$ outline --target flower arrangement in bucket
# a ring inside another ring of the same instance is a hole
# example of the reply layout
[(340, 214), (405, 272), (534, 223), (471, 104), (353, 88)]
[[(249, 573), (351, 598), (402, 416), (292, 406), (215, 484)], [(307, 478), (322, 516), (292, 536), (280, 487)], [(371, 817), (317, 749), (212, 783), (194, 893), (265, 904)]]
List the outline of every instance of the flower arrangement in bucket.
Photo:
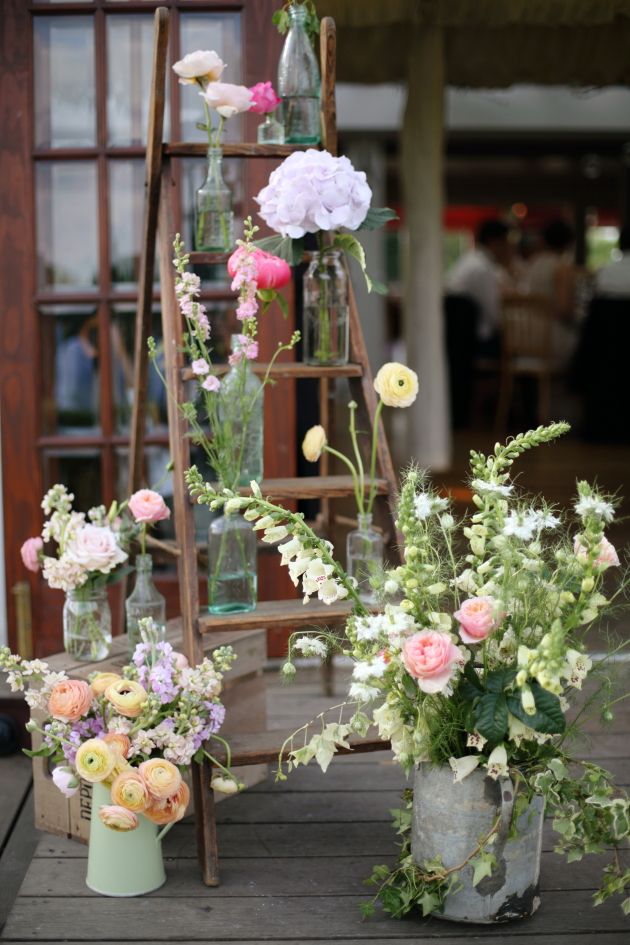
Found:
[(317, 462), (324, 451), (340, 460), (351, 472), (358, 515), (358, 528), (348, 533), (346, 544), (346, 565), (349, 577), (356, 580), (360, 598), (364, 603), (373, 604), (377, 601), (375, 584), (382, 569), (383, 549), (383, 538), (381, 533), (372, 527), (372, 513), (377, 490), (376, 471), (377, 445), (380, 420), (383, 406), (406, 408), (414, 403), (418, 390), (418, 379), (416, 373), (404, 365), (396, 362), (388, 362), (380, 368), (374, 381), (374, 387), (379, 397), (372, 426), (369, 450), (369, 487), (366, 494), (366, 475), (360, 447), (356, 419), (357, 404), (353, 400), (349, 404), (349, 430), (354, 460), (329, 445), (325, 429), (318, 424), (307, 431), (302, 444), (302, 452), (308, 462)]
[(303, 278), (304, 362), (325, 365), (347, 363), (349, 354), (349, 294), (347, 274), (340, 257), (344, 251), (358, 261), (365, 276), (369, 291), (384, 292), (386, 287), (368, 277), (363, 247), (352, 231), (378, 228), (397, 215), (387, 208), (376, 209), (370, 206), (372, 194), (364, 172), (357, 171), (346, 156), (335, 157), (328, 152), (310, 149), (292, 154), (271, 173), (268, 183), (256, 197), (261, 218), (279, 235), (258, 240), (258, 245), (280, 256), (292, 265), (298, 264), (304, 256), (304, 238), (306, 234), (317, 234), (318, 251), (307, 253), (308, 267)]
[(167, 830), (184, 816), (189, 802), (189, 788), (182, 776), (192, 763), (208, 758), (215, 767), (212, 788), (231, 794), (243, 788), (227, 767), (216, 760), (208, 748), (216, 740), (229, 752), (229, 745), (219, 734), (226, 712), (220, 700), (223, 674), (230, 668), (235, 655), (230, 647), (220, 647), (196, 666), (190, 666), (185, 656), (158, 638), (157, 629), (149, 618), (141, 622), (142, 641), (136, 648), (132, 662), (124, 667), (121, 674), (110, 672), (93, 673), (88, 681), (69, 678), (62, 672), (53, 672), (43, 660), (25, 660), (0, 647), (0, 665), (13, 691), (23, 691), (33, 717), (26, 727), (41, 736), (41, 747), (25, 754), (47, 757), (56, 764), (51, 774), (55, 784), (67, 798), (76, 794), (82, 779), (93, 787), (87, 885), (99, 893), (118, 896), (138, 895), (159, 887), (165, 879), (160, 842)]
[[(397, 918), (415, 908), (459, 921), (503, 921), (528, 915), (536, 909), (543, 807), (547, 808), (559, 837), (556, 849), (574, 861), (587, 852), (612, 853), (594, 902), (628, 889), (630, 878), (618, 855), (630, 832), (630, 800), (602, 767), (571, 757), (569, 736), (579, 731), (579, 722), (566, 720), (586, 677), (592, 678), (605, 717), (611, 718), (614, 703), (607, 680), (585, 650), (584, 635), (628, 590), (627, 574), (605, 595), (604, 580), (620, 559), (604, 532), (614, 513), (614, 502), (586, 482), (580, 482), (572, 516), (563, 516), (544, 502), (519, 493), (510, 476), (511, 465), (523, 453), (557, 438), (568, 430), (568, 424), (557, 423), (517, 436), (487, 455), (471, 451), (472, 516), (457, 524), (448, 499), (434, 492), (425, 474), (413, 466), (404, 475), (396, 522), (404, 538), (404, 563), (385, 574), (379, 611), (369, 613), (329, 547), (296, 515), (265, 499), (254, 483), (249, 498), (215, 492), (193, 467), (187, 475), (191, 495), (216, 507), (235, 502), (270, 537), (289, 540), (279, 546), (283, 562), (302, 580), (307, 597), (315, 591), (324, 602), (346, 596), (354, 606), (343, 641), (325, 631), (291, 638), (284, 676), (294, 676), (293, 654), (328, 656), (339, 650), (352, 660), (352, 679), (346, 703), (334, 708), (334, 721), (327, 724), (325, 712), (286, 740), (277, 775), (315, 759), (325, 771), (335, 752), (353, 734), (364, 735), (371, 725), (391, 744), (395, 759), (413, 779), (412, 801), (397, 817), (404, 844), (397, 867), (377, 866), (371, 878), (384, 909)], [(374, 901), (366, 903), (366, 916), (374, 911)], [(621, 906), (630, 912), (630, 897)]]
[[(63, 616), (65, 649), (72, 657), (82, 661), (98, 661), (107, 657), (111, 646), (111, 614), (106, 592), (107, 586), (122, 578), (127, 572), (122, 567), (128, 559), (127, 549), (136, 529), (132, 522), (121, 514), (125, 506), (114, 502), (107, 511), (103, 505), (93, 508), (86, 514), (72, 510), (74, 496), (60, 483), (48, 490), (41, 504), (47, 518), (40, 536), (28, 539), (22, 546), (21, 554), (24, 565), (33, 572), (41, 570), (50, 587), (66, 591)], [(57, 555), (46, 554), (46, 547), (51, 541), (57, 545)]]

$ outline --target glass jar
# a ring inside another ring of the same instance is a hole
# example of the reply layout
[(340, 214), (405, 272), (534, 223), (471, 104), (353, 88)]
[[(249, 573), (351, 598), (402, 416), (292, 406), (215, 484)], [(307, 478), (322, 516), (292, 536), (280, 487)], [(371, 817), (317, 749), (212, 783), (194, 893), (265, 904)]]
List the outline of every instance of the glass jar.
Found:
[(205, 182), (195, 193), (195, 235), (194, 242), (196, 251), (217, 252), (230, 252), (233, 248), (234, 239), (233, 226), (232, 194), (223, 177), (222, 166), (223, 149), (217, 147), (208, 147), (208, 159), (207, 176)]
[(303, 4), (294, 4), (289, 9), (290, 24), (278, 65), (278, 93), (282, 100), (282, 114), (286, 142), (300, 144), (317, 144), (321, 137), (320, 114), (320, 82), (319, 65), (311, 42), (306, 29), (307, 12)]
[(67, 592), (63, 610), (64, 647), (69, 656), (83, 662), (94, 662), (106, 659), (110, 652), (112, 640), (111, 625), (111, 614), (106, 588), (81, 587)]
[(285, 134), (283, 124), (275, 118), (273, 113), (267, 113), (263, 121), (258, 125), (257, 132), (257, 141), (261, 144), (281, 144), (285, 142)]
[(309, 364), (328, 365), (340, 365), (348, 363), (349, 349), (349, 313), (347, 272), (342, 262), (340, 250), (328, 250), (307, 253), (308, 266), (303, 278), (303, 315), (304, 361)]
[(163, 641), (165, 637), (166, 625), (166, 604), (164, 596), (157, 590), (153, 581), (152, 572), (153, 561), (150, 554), (138, 554), (135, 559), (136, 579), (133, 590), (125, 602), (126, 618), (126, 626), (129, 656), (132, 657), (137, 644), (141, 642), (139, 626), (139, 621), (144, 618), (152, 618), (158, 635), (158, 641)]
[[(230, 488), (249, 485), (252, 480), (259, 482), (263, 479), (263, 465), (264, 427), (263, 418), (264, 396), (262, 383), (251, 370), (250, 361), (243, 357), (232, 366), (222, 382), (218, 395), (218, 418), (221, 428), (220, 432), (226, 451), (225, 469), (217, 471), (224, 485)], [(232, 352), (238, 351), (241, 341), (239, 335), (232, 335)]]
[(250, 611), (255, 608), (257, 600), (257, 547), (256, 536), (252, 526), (238, 513), (220, 515), (211, 522), (208, 535), (208, 609), (211, 614), (227, 614)]
[(376, 596), (370, 582), (371, 578), (380, 572), (382, 566), (384, 545), (382, 535), (372, 527), (372, 513), (358, 514), (358, 528), (347, 535), (346, 549), (348, 574), (357, 581), (359, 597), (365, 604), (376, 604)]

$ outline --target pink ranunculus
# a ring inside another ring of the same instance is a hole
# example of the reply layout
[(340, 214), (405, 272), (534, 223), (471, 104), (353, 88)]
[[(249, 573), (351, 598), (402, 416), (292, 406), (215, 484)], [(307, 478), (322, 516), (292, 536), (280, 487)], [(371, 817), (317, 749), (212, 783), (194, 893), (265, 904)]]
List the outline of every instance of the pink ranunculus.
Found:
[(170, 511), (163, 498), (159, 493), (149, 489), (141, 489), (132, 495), (129, 501), (129, 508), (136, 521), (150, 523), (159, 521), (170, 518)]
[(454, 614), (455, 619), (460, 623), (460, 637), (465, 643), (472, 644), (480, 642), (487, 638), (500, 624), (504, 616), (500, 611), (496, 601), (491, 597), (485, 596), (466, 599)]
[[(251, 250), (251, 255), (256, 273), (256, 285), (258, 289), (280, 289), (289, 283), (291, 279), (291, 269), (288, 263), (284, 260), (259, 248)], [(246, 251), (240, 246), (230, 257), (227, 264), (228, 272), (232, 279), (236, 276), (241, 258)]]
[(252, 102), (252, 96), (250, 91), (247, 87), (221, 82), (210, 82), (204, 90), (199, 93), (210, 107), (214, 108), (224, 118), (230, 118), (236, 114), (250, 109)]
[(250, 110), (255, 113), (260, 114), (266, 114), (272, 112), (277, 108), (281, 101), (277, 95), (270, 81), (265, 82), (260, 82), (253, 86), (249, 90), (252, 95), (253, 103)]
[(40, 569), (40, 554), (43, 549), (43, 540), (40, 536), (27, 539), (22, 545), (20, 551), (21, 557), (24, 564), (27, 569), (33, 572), (38, 572)]
[[(602, 568), (607, 568), (611, 566), (619, 566), (620, 563), (618, 555), (614, 546), (606, 537), (602, 537), (594, 564)], [(574, 540), (574, 552), (579, 561), (585, 562), (587, 559), (587, 551), (585, 547), (581, 542), (578, 535)]]
[(419, 688), (425, 693), (437, 693), (445, 690), (457, 667), (463, 663), (463, 656), (448, 634), (432, 630), (421, 630), (406, 640), (402, 650), (402, 660), (408, 672), (417, 679)]
[(139, 823), (137, 815), (133, 812), (119, 805), (102, 805), (99, 809), (98, 814), (99, 818), (103, 824), (113, 830), (121, 832), (125, 832), (133, 830), (137, 828)]

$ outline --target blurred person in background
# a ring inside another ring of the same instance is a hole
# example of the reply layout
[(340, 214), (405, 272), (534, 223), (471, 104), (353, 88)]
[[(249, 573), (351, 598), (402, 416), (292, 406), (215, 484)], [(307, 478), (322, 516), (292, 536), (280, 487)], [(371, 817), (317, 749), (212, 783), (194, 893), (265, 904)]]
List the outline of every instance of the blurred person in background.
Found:
[(552, 335), (552, 359), (554, 368), (561, 370), (566, 367), (575, 349), (578, 339), (576, 313), (576, 268), (571, 250), (575, 240), (574, 230), (565, 220), (558, 219), (551, 222), (544, 227), (542, 235), (544, 244), (542, 250), (533, 260), (529, 269), (529, 291), (534, 295), (544, 298), (548, 301), (553, 322)]
[(620, 229), (618, 245), (621, 256), (600, 269), (596, 276), (595, 289), (597, 295), (630, 297), (630, 225), (625, 225)]

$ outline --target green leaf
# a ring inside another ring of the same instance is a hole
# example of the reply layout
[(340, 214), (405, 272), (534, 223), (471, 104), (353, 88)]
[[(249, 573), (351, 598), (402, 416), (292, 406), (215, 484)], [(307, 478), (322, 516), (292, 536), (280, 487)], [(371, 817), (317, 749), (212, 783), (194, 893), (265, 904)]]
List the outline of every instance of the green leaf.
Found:
[(473, 874), (472, 885), (475, 886), (484, 878), (491, 875), (493, 869), (496, 865), (496, 857), (490, 853), (482, 851), (479, 855), (471, 860), (470, 864), (473, 868)]
[(502, 741), (507, 731), (508, 723), (508, 707), (504, 692), (488, 692), (479, 699), (474, 711), (477, 731), (482, 735), (492, 744), (497, 744)]
[(333, 244), (335, 247), (344, 251), (357, 260), (365, 278), (367, 287), (369, 292), (376, 291), (375, 286), (382, 286), (382, 284), (373, 282), (367, 272), (366, 267), (366, 259), (363, 247), (354, 235), (347, 233), (338, 233), (335, 237)]
[(375, 914), (375, 904), (371, 901), (367, 901), (360, 904), (360, 907), (363, 919), (367, 919), (371, 917)]
[(488, 673), (485, 677), (485, 687), (490, 692), (497, 693), (501, 692), (509, 686), (514, 680), (516, 676), (516, 669), (501, 669)]
[(288, 303), (286, 299), (279, 291), (276, 295), (276, 301), (280, 309), (285, 320), (288, 318), (289, 312)]
[(379, 208), (370, 207), (365, 218), (358, 228), (360, 230), (374, 230), (381, 227), (390, 221), (399, 219), (398, 214), (393, 210), (387, 207)]
[(280, 235), (275, 235), (262, 238), (254, 242), (255, 246), (281, 258), (292, 266), (298, 265), (301, 261), (304, 253), (303, 239), (293, 239), (289, 237), (284, 237)]
[(526, 725), (539, 732), (546, 734), (559, 734), (565, 731), (566, 724), (563, 712), (561, 708), (559, 698), (551, 692), (542, 688), (535, 680), (531, 685), (531, 690), (534, 697), (535, 707), (535, 712), (531, 715), (525, 712), (520, 695), (516, 694), (509, 695), (507, 701), (510, 712)]
[(49, 757), (55, 753), (55, 747), (49, 747), (45, 746), (35, 750), (27, 749), (23, 749), (23, 753), (28, 757), (32, 758), (37, 757)]

